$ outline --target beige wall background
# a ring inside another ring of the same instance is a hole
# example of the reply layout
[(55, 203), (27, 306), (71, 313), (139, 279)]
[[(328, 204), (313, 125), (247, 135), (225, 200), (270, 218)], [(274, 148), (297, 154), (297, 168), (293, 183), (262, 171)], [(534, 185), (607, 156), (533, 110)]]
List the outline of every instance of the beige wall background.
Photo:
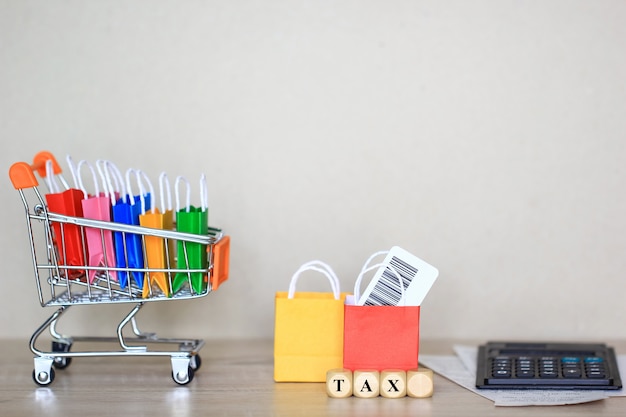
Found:
[[(196, 179), (204, 171), (209, 179), (210, 222), (232, 235), (231, 278), (220, 290), (198, 301), (151, 303), (138, 318), (144, 329), (170, 335), (212, 338), (272, 337), (274, 292), (286, 289), (292, 273), (306, 260), (321, 259), (332, 265), (348, 292), (369, 254), (398, 244), (438, 268), (441, 275), (422, 306), (422, 338), (604, 339), (626, 337), (626, 142), (626, 3), (622, 1), (259, 1), (150, 1), (114, 2), (1, 0), (0, 5), (0, 163), (6, 173), (13, 162), (30, 159), (38, 150), (49, 149), (61, 159), (113, 159), (121, 168), (140, 167), (155, 179), (161, 171)], [(0, 237), (2, 271), (1, 338), (27, 338), (52, 310), (38, 306), (22, 206), (6, 175), (1, 188), (3, 225)], [(123, 306), (101, 305), (75, 308), (58, 330), (71, 333), (112, 334), (125, 311)], [(312, 276), (302, 282), (302, 289), (327, 291), (327, 283)]]

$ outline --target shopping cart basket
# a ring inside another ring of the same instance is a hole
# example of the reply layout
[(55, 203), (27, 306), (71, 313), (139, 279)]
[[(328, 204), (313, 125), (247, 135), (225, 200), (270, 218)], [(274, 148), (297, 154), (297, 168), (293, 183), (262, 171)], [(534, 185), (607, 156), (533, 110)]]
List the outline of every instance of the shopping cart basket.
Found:
[[(198, 339), (159, 338), (155, 333), (141, 333), (135, 317), (146, 302), (187, 300), (206, 296), (228, 278), (228, 268), (230, 239), (219, 229), (209, 228), (206, 234), (200, 235), (62, 215), (48, 211), (45, 197), (39, 191), (35, 171), (43, 179), (46, 175), (46, 162), (51, 159), (55, 175), (65, 187), (69, 188), (53, 155), (47, 152), (39, 152), (31, 163), (17, 162), (10, 167), (9, 176), (24, 205), (38, 297), (42, 307), (56, 307), (55, 311), (33, 334), (30, 340), (30, 349), (35, 354), (33, 376), (34, 382), (45, 387), (54, 380), (55, 370), (67, 367), (73, 357), (170, 356), (173, 381), (182, 385), (189, 383), (201, 364), (199, 352), (205, 341)], [(86, 230), (98, 230), (103, 241), (106, 233), (139, 236), (145, 256), (147, 242), (160, 241), (166, 254), (162, 268), (113, 267), (114, 263), (106, 262), (106, 257), (114, 254), (104, 253), (105, 262), (96, 266), (67, 261), (69, 234), (76, 233), (80, 236), (78, 248), (82, 253), (81, 259), (88, 259), (85, 236)], [(117, 326), (117, 335), (110, 337), (75, 337), (63, 335), (57, 331), (57, 322), (73, 305), (132, 303), (133, 307)], [(148, 275), (158, 273), (165, 277), (170, 291), (163, 291), (150, 285), (150, 280), (146, 279), (141, 287), (133, 278), (123, 285), (115, 278), (119, 273)], [(198, 269), (184, 269), (179, 266), (190, 262), (175, 262), (175, 258), (187, 258), (187, 247), (202, 245), (207, 249), (207, 263)], [(52, 338), (52, 346), (50, 352), (37, 347), (37, 339), (47, 328)], [(176, 292), (171, 291), (174, 277), (185, 273), (189, 278), (189, 283)], [(81, 351), (72, 351), (73, 342), (87, 342), (93, 346), (114, 346), (109, 350), (92, 348)], [(202, 273), (206, 284), (196, 293), (198, 286), (191, 285), (191, 277)], [(124, 335), (124, 329), (130, 323), (133, 336)], [(94, 271), (92, 279), (88, 279), (89, 271)]]

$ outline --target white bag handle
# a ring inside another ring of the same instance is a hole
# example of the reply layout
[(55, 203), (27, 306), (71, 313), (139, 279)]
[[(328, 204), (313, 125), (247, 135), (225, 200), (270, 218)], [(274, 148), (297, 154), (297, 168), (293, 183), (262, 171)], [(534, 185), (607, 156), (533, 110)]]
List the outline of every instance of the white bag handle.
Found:
[(208, 188), (205, 174), (202, 174), (200, 178), (200, 189), (201, 207), (202, 211), (206, 211), (208, 208)]
[[(142, 188), (139, 184), (139, 179), (140, 179), (138, 170), (137, 169), (129, 168), (126, 172), (126, 188), (128, 199), (129, 204), (132, 206), (136, 205), (135, 204), (135, 200), (132, 189), (131, 184), (131, 175), (134, 174), (136, 179), (138, 183), (138, 188)], [(139, 194), (142, 195), (141, 190), (139, 190)]]
[(326, 270), (333, 278), (333, 279), (339, 289), (339, 281), (338, 277), (332, 268), (326, 263), (320, 260), (314, 260), (310, 261), (305, 263), (306, 264), (301, 265), (300, 269), (305, 268), (309, 266), (317, 266), (322, 268)]
[(69, 154), (66, 156), (66, 160), (73, 180), (75, 190), (79, 188), (77, 175), (76, 170), (76, 168), (70, 155)]
[(186, 212), (190, 211), (190, 183), (185, 177), (181, 176), (177, 176), (175, 183), (176, 205), (176, 210), (177, 212), (181, 210), (180, 202), (179, 189), (179, 183), (184, 181), (186, 188)]
[(61, 191), (58, 184), (55, 179), (55, 175), (53, 171), (53, 163), (52, 159), (47, 159), (45, 165), (46, 171), (46, 175), (45, 180), (48, 187), (51, 193), (58, 193)]
[[(139, 188), (141, 207), (141, 213), (144, 214), (146, 213), (146, 205), (145, 196), (149, 190), (149, 192), (152, 199), (154, 198), (154, 189), (152, 183), (147, 175), (144, 171), (140, 170), (135, 171)], [(150, 211), (153, 215), (155, 212), (155, 204), (152, 202)], [(148, 186), (148, 190), (145, 189), (144, 185), (144, 181)]]
[[(339, 280), (336, 274), (332, 268), (326, 263), (320, 260), (312, 260), (300, 266), (299, 270), (295, 272), (297, 274), (306, 270), (314, 270), (318, 271), (320, 267), (330, 274), (332, 278), (331, 285), (334, 293), (340, 293), (340, 287)], [(295, 292), (295, 282), (293, 286)]]
[[(169, 180), (167, 176), (166, 172), (162, 172), (159, 177), (159, 185), (161, 208), (161, 212), (164, 213), (167, 211), (172, 210), (172, 200), (170, 184)], [(165, 197), (167, 194), (167, 206), (165, 203)], [(166, 193), (164, 192), (166, 189)]]
[(126, 196), (126, 189), (124, 177), (121, 172), (117, 165), (110, 161), (107, 161), (107, 166), (112, 173), (114, 174), (113, 177), (116, 187), (115, 189), (119, 192), (120, 198), (124, 199)]
[(96, 174), (94, 169), (92, 165), (88, 161), (84, 160), (80, 160), (77, 166), (76, 170), (76, 174), (78, 185), (80, 189), (84, 195), (84, 199), (88, 199), (88, 194), (84, 186), (81, 173), (81, 169), (83, 165), (86, 165), (90, 170), (92, 174), (95, 190), (94, 196), (99, 196), (100, 192)]
[(115, 193), (115, 189), (111, 180), (109, 165), (109, 161), (100, 159), (96, 161), (96, 166), (101, 177), (103, 185), (104, 191), (105, 196), (109, 196), (111, 202), (111, 206), (114, 206), (116, 204)]
[(294, 298), (297, 280), (304, 271), (312, 270), (324, 274), (330, 282), (333, 292), (334, 298), (339, 301), (340, 297), (340, 288), (337, 276), (329, 265), (321, 261), (315, 260), (303, 264), (293, 275), (290, 282), (288, 294), (288, 298), (290, 299)]
[(388, 250), (384, 250), (382, 251), (378, 251), (374, 253), (371, 255), (370, 256), (363, 265), (361, 270), (360, 273), (361, 274), (367, 268), (368, 268), (373, 259), (379, 256), (388, 254), (389, 251)]
[[(401, 299), (404, 299), (404, 286), (403, 281), (400, 275), (393, 266), (387, 263), (381, 263), (370, 266), (366, 265), (370, 262), (368, 260), (356, 280), (354, 290), (354, 302), (357, 303), (360, 297), (360, 287), (363, 276), (368, 272), (374, 269), (382, 267), (388, 267), (392, 272), (398, 279), (401, 294)], [(381, 253), (373, 254), (371, 258), (378, 255)], [(406, 300), (403, 301), (406, 303)]]

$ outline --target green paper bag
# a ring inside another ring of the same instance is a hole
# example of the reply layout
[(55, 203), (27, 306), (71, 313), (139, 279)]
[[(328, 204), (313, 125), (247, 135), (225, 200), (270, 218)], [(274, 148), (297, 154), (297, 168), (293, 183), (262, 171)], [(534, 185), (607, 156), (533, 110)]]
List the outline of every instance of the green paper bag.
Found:
[[(208, 278), (207, 273), (208, 266), (207, 251), (207, 245), (179, 240), (177, 244), (177, 269), (182, 270), (175, 275), (172, 285), (172, 291), (176, 294), (187, 282), (192, 292), (196, 294), (203, 294), (207, 289)], [(206, 177), (202, 175), (200, 181), (201, 199), (202, 203), (200, 207), (190, 205), (190, 189), (189, 182), (182, 176), (177, 177), (175, 184), (175, 190), (177, 199), (176, 216), (176, 231), (181, 232), (204, 235), (208, 234), (208, 206), (206, 186)], [(187, 191), (186, 196), (186, 203), (184, 207), (180, 207), (178, 187), (181, 182), (185, 183)], [(189, 271), (191, 270), (203, 270), (201, 271)]]

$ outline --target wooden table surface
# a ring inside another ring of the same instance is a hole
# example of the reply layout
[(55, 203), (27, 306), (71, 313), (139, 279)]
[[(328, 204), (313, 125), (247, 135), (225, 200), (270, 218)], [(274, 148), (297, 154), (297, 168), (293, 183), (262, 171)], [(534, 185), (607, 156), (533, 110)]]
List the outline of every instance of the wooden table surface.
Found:
[[(327, 397), (323, 383), (273, 383), (273, 346), (271, 340), (208, 341), (201, 351), (202, 366), (191, 383), (184, 386), (175, 385), (171, 377), (171, 365), (168, 357), (74, 358), (72, 364), (64, 370), (57, 370), (55, 382), (46, 387), (39, 387), (32, 381), (33, 359), (26, 341), (2, 341), (2, 354), (0, 358), (0, 415), (8, 417), (32, 416), (37, 415), (70, 417), (79, 416), (209, 416), (410, 416), (569, 416), (626, 416), (626, 397), (615, 398), (579, 405), (544, 407), (495, 407), (492, 402), (462, 388), (440, 376), (435, 374), (435, 395), (430, 399), (416, 399), (408, 397), (400, 399), (362, 399), (353, 397), (346, 399), (335, 399)], [(444, 341), (421, 341), (421, 352), (432, 354), (451, 354), (451, 343)], [(626, 343), (613, 344), (619, 353), (626, 353)]]

